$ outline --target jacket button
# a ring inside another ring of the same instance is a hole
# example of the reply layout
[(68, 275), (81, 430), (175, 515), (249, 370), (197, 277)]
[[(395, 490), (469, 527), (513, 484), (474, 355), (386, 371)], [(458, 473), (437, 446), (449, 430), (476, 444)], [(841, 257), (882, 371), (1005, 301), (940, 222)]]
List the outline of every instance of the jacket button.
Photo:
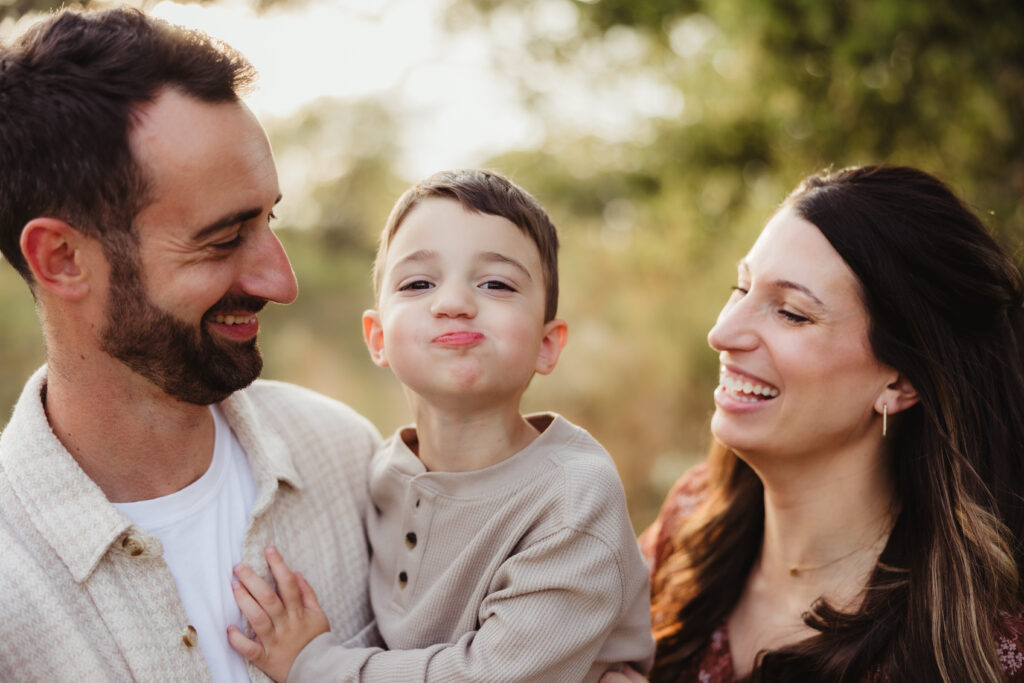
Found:
[(143, 554), (145, 550), (145, 546), (141, 539), (133, 535), (128, 535), (122, 541), (122, 547), (127, 554), (134, 557)]
[(405, 543), (409, 549), (415, 549), (417, 542), (417, 535), (413, 532), (408, 532), (405, 537)]
[(403, 571), (399, 573), (398, 580), (400, 588), (404, 588), (408, 582), (408, 577), (407, 572)]
[(187, 627), (182, 637), (182, 641), (187, 647), (191, 648), (196, 646), (198, 642), (198, 638), (196, 629), (190, 623)]

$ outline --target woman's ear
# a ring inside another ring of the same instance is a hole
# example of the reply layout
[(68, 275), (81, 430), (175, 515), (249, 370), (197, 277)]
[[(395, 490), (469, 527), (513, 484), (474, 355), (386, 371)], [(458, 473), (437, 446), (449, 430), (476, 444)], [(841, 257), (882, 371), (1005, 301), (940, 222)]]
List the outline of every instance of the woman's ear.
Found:
[(568, 330), (567, 323), (563, 320), (556, 318), (544, 324), (543, 335), (535, 366), (535, 371), (540, 374), (548, 374), (553, 371), (567, 340)]
[(880, 415), (884, 411), (891, 415), (907, 409), (916, 404), (919, 399), (916, 390), (910, 382), (902, 373), (898, 373), (895, 379), (887, 385), (876, 400), (875, 409)]
[(80, 300), (89, 290), (89, 256), (85, 247), (88, 239), (72, 226), (57, 218), (39, 217), (31, 220), (23, 228), (20, 239), (20, 248), (32, 273), (37, 288), (48, 291), (61, 298), (69, 300)]
[(370, 309), (365, 311), (362, 316), (363, 336), (372, 360), (377, 365), (381, 367), (387, 367), (388, 365), (384, 347), (383, 330), (381, 325), (379, 313), (375, 310)]

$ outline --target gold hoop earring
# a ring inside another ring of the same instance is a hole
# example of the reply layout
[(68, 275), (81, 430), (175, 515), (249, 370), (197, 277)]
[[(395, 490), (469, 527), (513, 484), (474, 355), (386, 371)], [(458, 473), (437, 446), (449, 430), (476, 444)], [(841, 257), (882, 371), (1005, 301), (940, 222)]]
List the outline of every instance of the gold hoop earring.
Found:
[(887, 404), (883, 403), (883, 408), (882, 415), (883, 419), (882, 430), (882, 435), (884, 439), (887, 434)]

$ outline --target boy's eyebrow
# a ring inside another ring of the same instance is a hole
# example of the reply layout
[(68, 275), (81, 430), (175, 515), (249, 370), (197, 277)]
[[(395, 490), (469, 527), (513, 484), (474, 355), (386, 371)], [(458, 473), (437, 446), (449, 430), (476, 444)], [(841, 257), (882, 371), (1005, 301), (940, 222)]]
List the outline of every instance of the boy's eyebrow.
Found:
[[(789, 280), (779, 279), (768, 284), (775, 288), (794, 290), (804, 294), (811, 299), (817, 304), (823, 308), (827, 308), (826, 304), (817, 297), (810, 289), (803, 285)], [(738, 269), (750, 273), (745, 259), (741, 259), (738, 263)]]
[(521, 271), (527, 279), (532, 280), (531, 274), (525, 266), (518, 261), (512, 258), (498, 252), (488, 251), (480, 254), (483, 260), (487, 262), (506, 263)]
[(437, 252), (436, 251), (421, 249), (406, 255), (395, 263), (395, 267), (396, 267), (407, 262), (418, 262), (428, 260), (437, 256)]
[[(482, 252), (477, 256), (485, 262), (498, 263), (506, 263), (521, 271), (526, 278), (532, 280), (532, 277), (528, 269), (518, 261), (499, 252), (489, 251)], [(394, 268), (409, 262), (419, 262), (428, 260), (438, 257), (438, 251), (422, 249), (413, 252), (405, 256), (395, 263)]]

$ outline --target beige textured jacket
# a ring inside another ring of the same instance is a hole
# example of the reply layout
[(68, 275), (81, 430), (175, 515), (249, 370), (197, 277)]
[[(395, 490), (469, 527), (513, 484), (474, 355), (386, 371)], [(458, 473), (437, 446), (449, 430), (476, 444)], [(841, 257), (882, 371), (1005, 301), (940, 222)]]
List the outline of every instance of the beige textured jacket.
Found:
[[(107, 501), (100, 489), (86, 476), (50, 430), (40, 398), (45, 381), (45, 366), (29, 380), (6, 428), (0, 436), (0, 681), (210, 681), (209, 670), (192, 634), (158, 539), (139, 530)], [(222, 402), (223, 412), (250, 459), (258, 491), (243, 545), (243, 560), (267, 575), (262, 549), (270, 543), (279, 547), (292, 568), (302, 571), (314, 586), (334, 628), (345, 638), (363, 633), (366, 644), (373, 642), (372, 617), (367, 593), (368, 553), (362, 518), (367, 502), (366, 465), (380, 439), (374, 427), (347, 407), (313, 392), (283, 383), (260, 381)], [(259, 671), (249, 667), (253, 681), (269, 680)]]
[(288, 681), (426, 681), (442, 683), (498, 681), (596, 682), (606, 670), (624, 662), (646, 672), (655, 649), (650, 630), (648, 571), (628, 518), (624, 493), (613, 462), (605, 450), (584, 430), (553, 414), (529, 417), (542, 434), (523, 450), (492, 467), (470, 472), (428, 472), (405, 442), (416, 437), (414, 430), (403, 430), (387, 441), (371, 465), (372, 510), (366, 524), (372, 544), (371, 594), (378, 627), (391, 651), (342, 647), (338, 633), (320, 636), (303, 650), (291, 670)]

